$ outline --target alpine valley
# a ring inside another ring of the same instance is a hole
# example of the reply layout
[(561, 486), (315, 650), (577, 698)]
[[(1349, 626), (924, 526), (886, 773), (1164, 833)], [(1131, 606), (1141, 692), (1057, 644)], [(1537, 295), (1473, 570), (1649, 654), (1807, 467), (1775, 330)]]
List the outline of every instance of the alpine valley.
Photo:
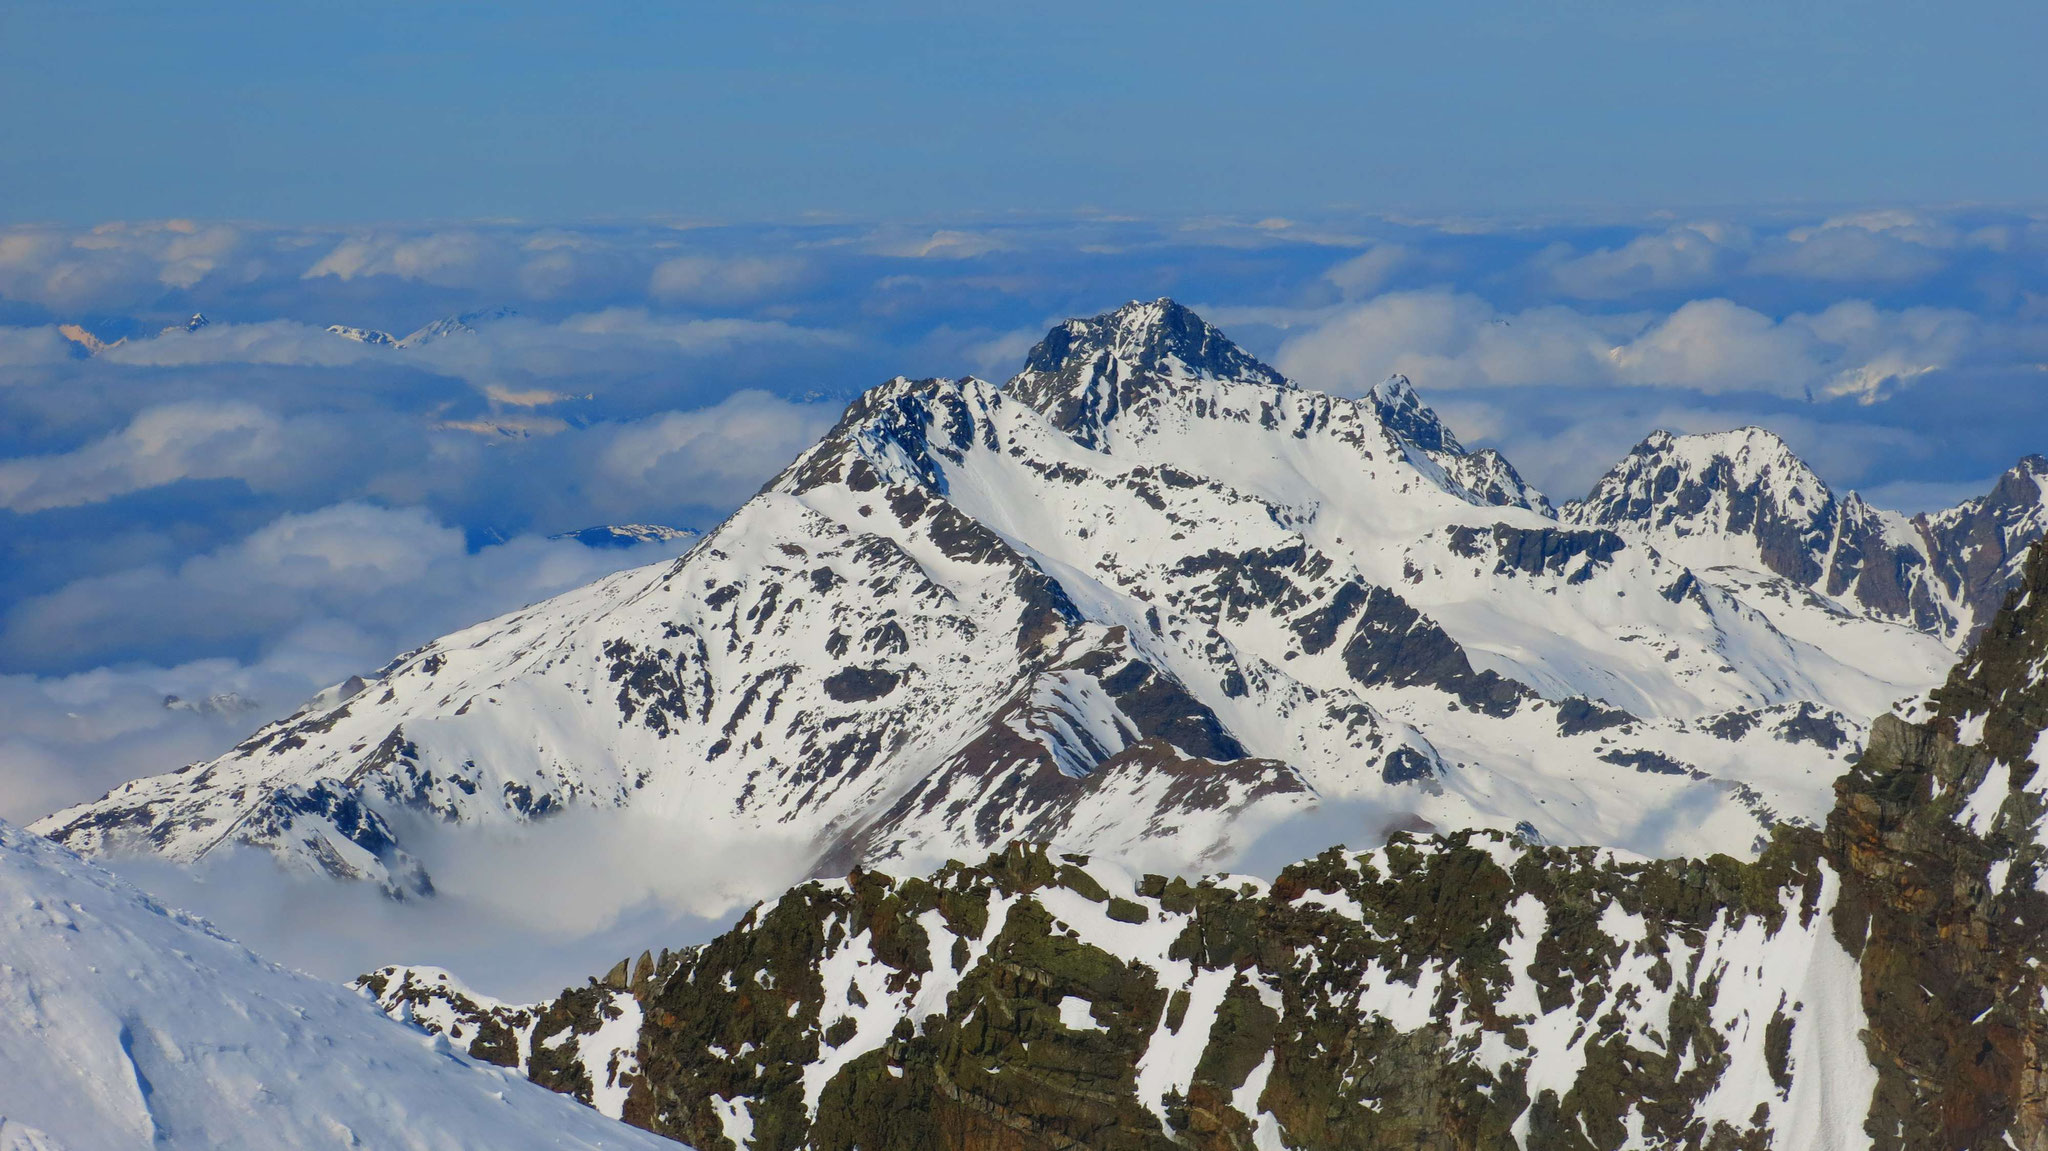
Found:
[(1758, 856), (1778, 829), (1820, 826), (1875, 717), (1930, 688), (1991, 619), (2044, 526), (2044, 459), (2029, 456), (1978, 500), (1913, 520), (1834, 492), (1768, 431), (1648, 437), (1579, 501), (1554, 507), (1493, 450), (1467, 450), (1402, 377), (1355, 401), (1297, 387), (1180, 305), (1160, 299), (1054, 327), (1011, 381), (893, 379), (858, 398), (835, 427), (680, 559), (636, 569), (440, 639), (326, 691), (213, 761), (133, 782), (33, 826), (87, 856), (143, 852), (188, 865), (237, 844), (269, 850), (288, 869), (372, 883), (403, 899), (434, 892), (423, 846), (580, 813), (627, 812), (725, 841), (795, 844), (796, 874), (840, 875), (857, 864), (915, 872), (1027, 839), (1138, 869), (1190, 872), (1226, 865), (1252, 842), (1317, 808), (1352, 813), (1359, 842), (1400, 830), (1481, 833), (1485, 843), (1593, 845), (1643, 854)]

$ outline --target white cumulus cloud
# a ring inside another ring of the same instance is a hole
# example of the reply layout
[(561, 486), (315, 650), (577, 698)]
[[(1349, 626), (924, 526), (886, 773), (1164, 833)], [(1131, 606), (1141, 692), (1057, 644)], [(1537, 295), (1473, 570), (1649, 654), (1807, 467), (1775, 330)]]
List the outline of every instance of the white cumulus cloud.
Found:
[(1282, 344), (1278, 367), (1306, 383), (1355, 394), (1393, 373), (1405, 374), (1422, 386), (1441, 389), (1519, 385), (1634, 386), (1680, 388), (1712, 393), (1754, 391), (1783, 395), (1852, 396), (1866, 400), (1969, 355), (1979, 328), (1967, 313), (1927, 307), (1888, 312), (1863, 301), (1846, 301), (1814, 314), (1797, 313), (1778, 319), (1724, 299), (1694, 300), (1665, 315), (1587, 313), (1555, 306), (1504, 314), (1472, 294), (1431, 291), (1387, 294), (1336, 312)]

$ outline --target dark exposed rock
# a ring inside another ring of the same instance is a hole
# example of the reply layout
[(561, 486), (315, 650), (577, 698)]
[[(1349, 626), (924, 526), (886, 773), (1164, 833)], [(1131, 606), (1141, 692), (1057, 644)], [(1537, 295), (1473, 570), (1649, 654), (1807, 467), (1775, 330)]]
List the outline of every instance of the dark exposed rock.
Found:
[(1572, 697), (1557, 704), (1556, 720), (1560, 734), (1570, 736), (1625, 726), (1638, 721), (1627, 711), (1608, 707), (1585, 697)]
[(1772, 730), (1778, 738), (1787, 742), (1807, 742), (1833, 752), (1850, 741), (1850, 736), (1844, 729), (1836, 716), (1824, 712), (1808, 703), (1801, 703), (1796, 712), (1776, 725)]
[(1123, 411), (1146, 409), (1156, 398), (1156, 390), (1185, 375), (1263, 383), (1277, 388), (1291, 386), (1277, 372), (1256, 360), (1188, 309), (1166, 298), (1149, 304), (1136, 302), (1092, 319), (1067, 321), (1056, 327), (1029, 353), (1024, 370), (1007, 385), (1007, 392), (1043, 414), (1085, 446), (1099, 447), (1103, 428)]
[(848, 667), (824, 680), (824, 687), (828, 696), (837, 702), (864, 702), (882, 698), (894, 690), (901, 680), (901, 674), (881, 667)]
[(1370, 587), (1359, 601), (1358, 620), (1341, 654), (1350, 677), (1365, 685), (1434, 686), (1452, 694), (1467, 706), (1493, 716), (1510, 715), (1532, 692), (1524, 685), (1489, 671), (1474, 671), (1462, 647), (1436, 624), (1390, 590)]
[(1494, 574), (1521, 573), (1531, 575), (1565, 575), (1567, 583), (1583, 583), (1627, 545), (1618, 535), (1607, 530), (1533, 529), (1500, 524), (1487, 529), (1459, 526), (1449, 529), (1451, 551), (1472, 558), (1495, 557)]
[(1383, 761), (1381, 775), (1383, 781), (1390, 784), (1397, 784), (1425, 780), (1433, 777), (1435, 765), (1429, 758), (1412, 748), (1404, 746), (1391, 751)]
[(623, 722), (632, 723), (637, 715), (643, 725), (663, 737), (689, 723), (708, 721), (714, 693), (706, 646), (695, 630), (686, 626), (671, 626), (668, 637), (674, 644), (648, 650), (620, 637), (606, 643), (602, 652), (609, 662), (609, 680), (620, 685), (616, 700)]
[(1760, 718), (1756, 712), (1738, 708), (1701, 724), (1703, 729), (1718, 738), (1732, 742), (1742, 740), (1757, 724)]
[(1631, 750), (1615, 749), (1600, 753), (1599, 758), (1607, 762), (1633, 768), (1636, 772), (1686, 776), (1692, 772), (1686, 765), (1662, 753), (1651, 750), (1639, 749)]

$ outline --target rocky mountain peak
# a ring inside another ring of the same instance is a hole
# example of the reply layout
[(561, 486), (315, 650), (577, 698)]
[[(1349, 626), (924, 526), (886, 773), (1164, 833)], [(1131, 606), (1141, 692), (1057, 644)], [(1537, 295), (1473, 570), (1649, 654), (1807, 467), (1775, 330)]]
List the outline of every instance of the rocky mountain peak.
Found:
[(1670, 467), (1714, 485), (1747, 486), (1771, 479), (1782, 489), (1826, 490), (1826, 485), (1780, 436), (1764, 428), (1751, 425), (1717, 432), (1677, 435), (1662, 429), (1650, 433), (1609, 475), (1641, 468), (1635, 461), (1653, 461), (1660, 467)]
[(1099, 444), (1100, 429), (1118, 413), (1156, 401), (1160, 393), (1196, 381), (1222, 381), (1282, 388), (1293, 386), (1279, 372), (1257, 360), (1188, 308), (1165, 297), (1149, 302), (1135, 301), (1092, 318), (1068, 320), (1052, 329), (1030, 352), (1024, 370), (1006, 386), (1009, 392), (1091, 446)]
[(1545, 495), (1522, 478), (1505, 457), (1492, 449), (1469, 451), (1420, 395), (1406, 375), (1395, 374), (1373, 388), (1365, 398), (1384, 429), (1426, 467), (1433, 463), (1451, 484), (1464, 490), (1476, 502), (1497, 506), (1525, 507), (1547, 516), (1555, 515)]
[(1823, 549), (1837, 516), (1835, 497), (1824, 481), (1775, 434), (1754, 426), (1713, 433), (1676, 435), (1660, 430), (1649, 435), (1598, 481), (1587, 497), (1566, 507), (1565, 518), (1590, 526), (1614, 527), (1633, 526), (1674, 536), (1750, 537), (1761, 547), (1766, 568), (1806, 583), (1815, 577), (1813, 552)]
[(1699, 436), (1653, 432), (1602, 478), (1585, 499), (1566, 506), (1561, 517), (1579, 525), (1606, 527), (1643, 537), (1661, 550), (1700, 570), (1722, 567), (1758, 569), (1818, 592), (1867, 615), (1899, 621), (1964, 648), (1996, 612), (2018, 575), (2023, 551), (2048, 528), (2048, 459), (2029, 457), (2004, 474), (1988, 494), (1945, 511), (1913, 518), (1873, 507), (1852, 491), (1839, 496), (1778, 436), (1762, 428), (1746, 427)]
[(1466, 450), (1436, 413), (1422, 400), (1407, 376), (1396, 374), (1374, 387), (1370, 393), (1370, 398), (1383, 424), (1397, 435), (1424, 451), (1446, 451), (1463, 454)]

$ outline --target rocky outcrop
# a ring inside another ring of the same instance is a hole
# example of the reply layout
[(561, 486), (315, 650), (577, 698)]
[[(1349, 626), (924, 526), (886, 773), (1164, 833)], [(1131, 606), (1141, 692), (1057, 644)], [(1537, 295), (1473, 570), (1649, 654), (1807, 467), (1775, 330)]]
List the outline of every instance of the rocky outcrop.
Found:
[[(700, 1148), (1232, 1148), (1279, 1145), (1320, 1148), (1564, 1146), (1572, 1135), (1613, 1147), (1630, 1128), (1673, 1146), (1761, 1146), (1801, 1105), (1791, 1074), (1843, 1074), (1819, 1036), (1860, 1023), (1805, 988), (1813, 969), (1850, 971), (1828, 928), (1829, 883), (1812, 835), (1788, 837), (1758, 861), (1627, 861), (1590, 849), (1530, 848), (1493, 833), (1394, 841), (1377, 853), (1330, 852), (1285, 870), (1275, 883), (1137, 877), (1023, 844), (985, 862), (902, 881), (870, 873), (797, 889), (707, 946), (674, 958), (632, 988), (644, 1017), (624, 1117)], [(394, 1009), (397, 972), (374, 975)]]

